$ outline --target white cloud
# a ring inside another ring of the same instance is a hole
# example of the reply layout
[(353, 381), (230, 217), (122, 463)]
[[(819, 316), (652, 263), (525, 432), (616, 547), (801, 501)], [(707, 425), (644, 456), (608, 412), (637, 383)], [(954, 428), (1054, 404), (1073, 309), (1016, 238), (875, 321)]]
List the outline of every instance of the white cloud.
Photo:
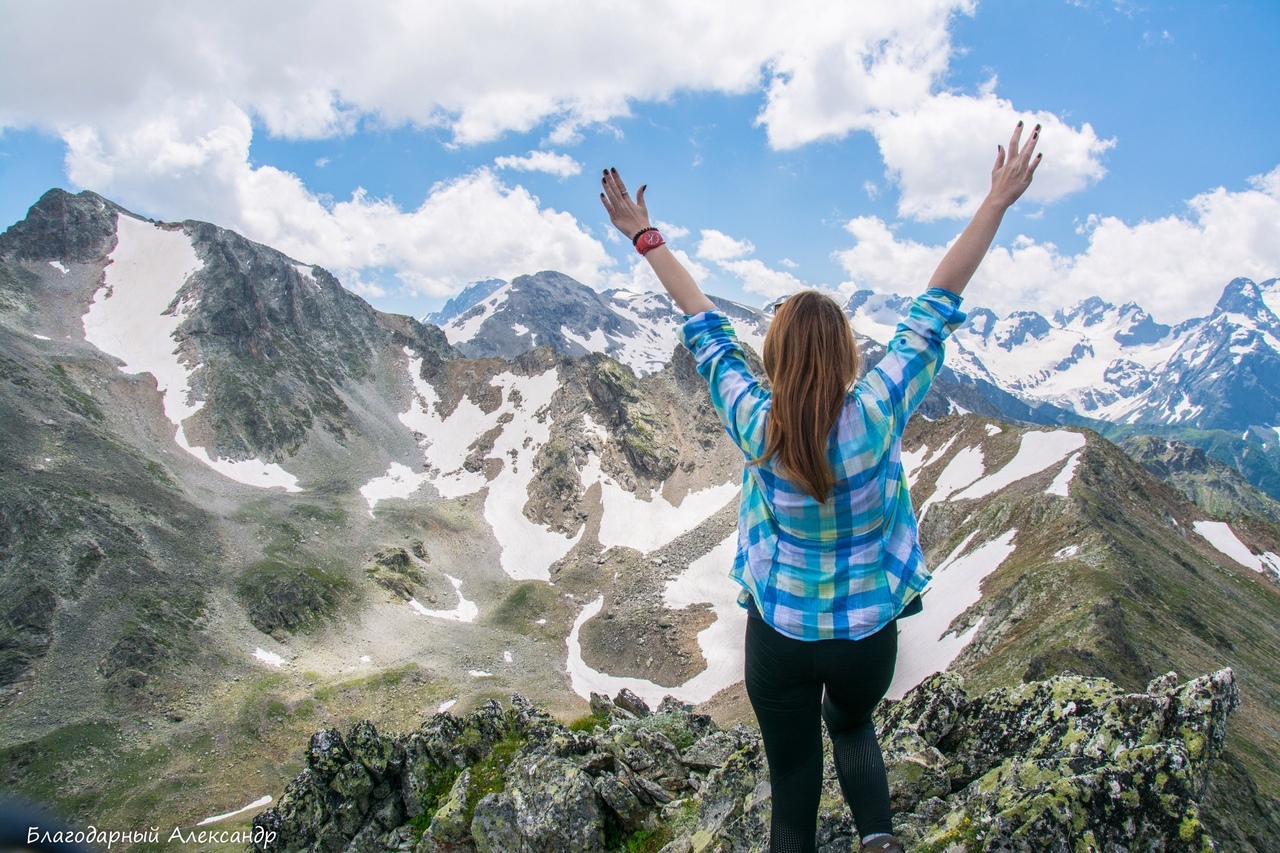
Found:
[[(946, 68), (949, 52), (948, 26), (953, 13), (972, 13), (973, 0), (918, 0), (849, 4), (802, 0), (790, 4), (657, 0), (646, 7), (646, 20), (661, 21), (666, 37), (654, 40), (650, 27), (637, 26), (632, 6), (576, 0), (527, 0), (496, 4), (412, 4), (342, 0), (290, 0), (264, 5), (241, 0), (213, 4), (132, 3), (110, 7), (88, 2), (14, 5), (8, 9), (0, 44), (0, 124), (95, 123), (142, 101), (159, 102), (170, 96), (227, 98), (263, 122), (272, 134), (306, 139), (353, 132), (366, 117), (386, 125), (445, 126), (464, 145), (552, 123), (555, 144), (569, 144), (582, 127), (629, 115), (632, 103), (665, 99), (680, 91), (746, 92), (766, 88), (766, 105), (759, 118), (776, 146), (786, 147), (855, 128), (866, 113), (921, 96)], [(111, 52), (110, 74), (100, 65), (104, 44)]]
[(697, 257), (714, 262), (722, 262), (742, 257), (753, 253), (756, 247), (749, 241), (735, 239), (724, 233), (714, 229), (701, 229), (700, 238), (696, 251)]
[(507, 279), (536, 270), (556, 269), (592, 285), (603, 283), (603, 269), (614, 263), (603, 247), (569, 214), (546, 209), (523, 186), (507, 187), (492, 171), (484, 168), (435, 185), (417, 210), (403, 210), (391, 200), (371, 198), (360, 189), (347, 200), (330, 203), (309, 191), (297, 176), (270, 166), (253, 167), (247, 160), (252, 132), (248, 116), (232, 104), (172, 104), (165, 120), (129, 122), (107, 133), (85, 125), (66, 130), (68, 176), (77, 183), (116, 197), (128, 206), (149, 210), (176, 210), (229, 227), (309, 263), (319, 263), (351, 281), (353, 289), (376, 296), (381, 287), (361, 284), (361, 269), (391, 268), (411, 291), (438, 296), (454, 293), (468, 282), (487, 275)]
[[(653, 0), (645, 9), (646, 20), (662, 21), (663, 39), (636, 23), (634, 7), (592, 0), (517, 0), (500, 4), (360, 2), (341, 0), (180, 4), (146, 1), (126, 4), (56, 3), (8, 4), (0, 34), (0, 127), (35, 126), (58, 133), (68, 144), (67, 174), (75, 182), (160, 216), (201, 216), (340, 271), (388, 265), (413, 287), (431, 293), (451, 292), (454, 280), (526, 272), (519, 264), (555, 266), (588, 282), (601, 282), (611, 259), (571, 216), (543, 209), (523, 187), (506, 187), (486, 169), (443, 183), (416, 212), (362, 194), (334, 204), (310, 192), (295, 175), (247, 159), (254, 126), (286, 138), (316, 139), (388, 127), (443, 128), (456, 146), (490, 141), (508, 133), (546, 128), (548, 143), (571, 145), (586, 127), (606, 128), (641, 103), (661, 101), (683, 92), (761, 93), (757, 121), (776, 150), (865, 131), (876, 135), (891, 179), (902, 189), (901, 215), (926, 219), (963, 214), (980, 195), (996, 141), (1004, 139), (1014, 108), (986, 84), (978, 97), (941, 93), (952, 54), (950, 23), (975, 9), (974, 0), (886, 0), (858, 3)], [(1076, 130), (1042, 112), (1049, 154), (1033, 191), (1044, 202), (1097, 180), (1104, 147), (1087, 124)], [(562, 177), (581, 167), (568, 155), (533, 151), (524, 157), (498, 158), (496, 168), (540, 168)], [(734, 272), (762, 292), (775, 290), (787, 281), (756, 260)], [(478, 217), (463, 230), (459, 215)]]
[(689, 235), (690, 231), (687, 228), (671, 223), (659, 220), (654, 220), (653, 225), (658, 228), (666, 240), (673, 240), (682, 238)]
[[(1052, 243), (1041, 243), (1021, 235), (989, 252), (967, 292), (970, 304), (988, 306), (1000, 313), (1023, 309), (1050, 311), (1096, 294), (1113, 303), (1138, 302), (1164, 323), (1207, 314), (1230, 278), (1240, 275), (1262, 281), (1280, 275), (1280, 166), (1268, 173), (1250, 178), (1250, 189), (1235, 191), (1219, 188), (1198, 195), (1187, 203), (1187, 213), (1130, 225), (1114, 217), (1091, 217), (1084, 227), (1090, 241), (1085, 251), (1067, 255)], [(857, 241), (852, 248), (835, 253), (851, 279), (841, 289), (865, 288), (913, 295), (923, 289), (946, 248), (900, 239), (877, 217), (859, 217), (846, 225)]]
[[(630, 261), (630, 265), (626, 272), (608, 274), (607, 287), (611, 289), (619, 289), (637, 292), (644, 292), (648, 291), (663, 292), (663, 287), (647, 261), (636, 253)], [(713, 279), (713, 274), (709, 269), (690, 256), (684, 250), (672, 247), (672, 251), (675, 256), (685, 267), (694, 279), (702, 288), (706, 289), (708, 282)]]
[(497, 168), (544, 172), (564, 179), (581, 173), (581, 164), (571, 156), (547, 151), (532, 151), (523, 157), (513, 156), (501, 156), (496, 158), (494, 163)]
[[(749, 240), (739, 240), (715, 229), (701, 229), (696, 253), (699, 258), (713, 262), (721, 269), (733, 274), (741, 280), (745, 290), (773, 299), (805, 287), (804, 283), (788, 272), (772, 269), (758, 259), (745, 257), (755, 252), (755, 246)], [(793, 262), (783, 261), (791, 266), (796, 266)]]
[(757, 259), (723, 261), (720, 266), (742, 279), (744, 290), (762, 295), (771, 300), (797, 291), (805, 287), (804, 283), (788, 272), (772, 269)]
[(1036, 150), (1045, 156), (1024, 199), (1043, 204), (1069, 195), (1100, 179), (1106, 173), (1099, 159), (1115, 142), (1099, 138), (1088, 122), (1074, 129), (1049, 112), (1019, 112), (1011, 102), (989, 94), (978, 97), (941, 93), (922, 102), (912, 110), (875, 115), (871, 123), (890, 177), (901, 191), (897, 209), (901, 216), (923, 220), (971, 215), (988, 192), (998, 144), (1006, 144), (1017, 120), (1026, 121), (1021, 141), (1026, 144), (1036, 123), (1044, 126)]

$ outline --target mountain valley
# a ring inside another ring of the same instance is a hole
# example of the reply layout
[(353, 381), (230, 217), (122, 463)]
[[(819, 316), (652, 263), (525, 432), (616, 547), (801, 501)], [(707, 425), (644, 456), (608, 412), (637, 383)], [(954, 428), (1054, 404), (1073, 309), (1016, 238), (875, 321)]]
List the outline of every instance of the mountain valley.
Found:
[[(555, 271), (475, 284), (425, 321), (376, 311), (330, 274), (208, 223), (150, 223), (93, 194), (52, 190), (0, 238), (0, 586), (0, 778), (5, 789), (55, 804), (72, 819), (116, 827), (189, 826), (279, 793), (302, 768), (311, 732), (370, 719), (382, 730), (411, 731), (438, 713), (462, 714), (518, 692), (567, 722), (591, 713), (590, 696), (628, 690), (656, 708), (668, 694), (727, 725), (752, 719), (741, 685), (743, 615), (730, 580), (742, 462), (707, 403), (705, 385), (676, 337), (680, 318), (664, 295), (595, 291)], [(902, 454), (934, 579), (922, 614), (901, 621), (899, 670), (890, 697), (899, 699), (940, 669), (963, 678), (971, 695), (1062, 675), (1101, 677), (1136, 693), (1171, 669), (1184, 681), (1231, 667), (1240, 696), (1202, 802), (1204, 825), (1225, 850), (1280, 850), (1280, 472), (1280, 283), (1234, 280), (1208, 318), (1165, 328), (1139, 308), (1091, 300), (1051, 318), (972, 311), (931, 394), (903, 437)], [(873, 365), (906, 301), (862, 292), (845, 305)], [(717, 299), (748, 346), (758, 353), (770, 312)], [(248, 825), (250, 811), (219, 825)]]

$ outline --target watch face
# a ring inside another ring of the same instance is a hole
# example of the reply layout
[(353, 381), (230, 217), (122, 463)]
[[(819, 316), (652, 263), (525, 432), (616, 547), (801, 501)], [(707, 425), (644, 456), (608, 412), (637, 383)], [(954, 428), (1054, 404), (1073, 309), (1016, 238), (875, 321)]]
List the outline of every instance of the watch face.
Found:
[(652, 231), (642, 235), (641, 240), (652, 246), (656, 246), (661, 239), (662, 239), (660, 235), (657, 231)]

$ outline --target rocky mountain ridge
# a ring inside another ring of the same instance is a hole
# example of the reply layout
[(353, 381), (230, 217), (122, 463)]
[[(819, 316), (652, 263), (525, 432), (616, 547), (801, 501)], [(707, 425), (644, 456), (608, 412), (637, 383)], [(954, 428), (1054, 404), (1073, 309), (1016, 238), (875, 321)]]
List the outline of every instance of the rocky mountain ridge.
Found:
[[(7, 600), (0, 695), (0, 765), (5, 786), (128, 823), (165, 813), (192, 823), (277, 791), (298, 772), (306, 732), (369, 717), (388, 730), (416, 727), (425, 708), (474, 708), (518, 690), (567, 720), (584, 711), (589, 695), (628, 689), (654, 706), (668, 693), (728, 723), (749, 715), (741, 690), (741, 611), (725, 574), (733, 553), (741, 457), (720, 428), (689, 357), (671, 336), (651, 370), (615, 358), (657, 346), (644, 329), (674, 333), (676, 317), (657, 295), (596, 294), (595, 307), (619, 318), (602, 351), (569, 349), (595, 334), (576, 318), (583, 286), (549, 272), (477, 290), (454, 305), (466, 324), (560, 335), (508, 357), (466, 357), (467, 342), (413, 320), (375, 312), (320, 271), (206, 223), (148, 223), (91, 194), (50, 194), (0, 240), (0, 415), (6, 428), (0, 482), (7, 496), (0, 579)], [(994, 387), (956, 374), (942, 378), (903, 439), (903, 458), (934, 579), (924, 614), (903, 621), (896, 698), (940, 670), (962, 675), (975, 694), (1062, 674), (1107, 678), (1132, 693), (1166, 670), (1204, 673), (1231, 666), (1242, 697), (1220, 759), (1210, 771), (1203, 819), (1211, 834), (1241, 850), (1278, 847), (1280, 669), (1271, 651), (1280, 643), (1280, 534), (1267, 519), (1206, 514), (1090, 430), (1012, 424), (1005, 408), (1043, 414)], [(751, 329), (767, 315), (724, 302)]]
[[(279, 803), (253, 820), (263, 853), (330, 850), (504, 853), (600, 853), (619, 849), (688, 853), (768, 850), (769, 779), (759, 732), (742, 725), (726, 730), (670, 698), (653, 713), (640, 698), (624, 690), (614, 701), (593, 693), (592, 715), (567, 728), (517, 694), (507, 709), (493, 701), (463, 718), (438, 713), (410, 735), (380, 735), (368, 721), (354, 725), (345, 738), (336, 728), (315, 733), (308, 744), (306, 767), (289, 785)], [(1210, 765), (1224, 748), (1228, 717), (1240, 702), (1230, 669), (1180, 684), (1172, 671), (1152, 681), (1142, 694), (1125, 694), (1107, 680), (1061, 677), (970, 697), (955, 676), (935, 676), (877, 711), (876, 722), (889, 776), (895, 832), (917, 851), (1129, 849), (1191, 851), (1219, 849), (1199, 817)], [(828, 747), (818, 835), (820, 850), (852, 849), (858, 833), (840, 795)]]
[[(1040, 424), (1074, 423), (1113, 435), (1154, 432), (1191, 442), (1242, 470), (1251, 483), (1280, 498), (1280, 384), (1280, 279), (1257, 283), (1241, 278), (1229, 281), (1211, 315), (1170, 326), (1160, 324), (1135, 302), (1116, 307), (1094, 296), (1048, 317), (1026, 310), (1002, 318), (979, 305), (968, 308), (970, 317), (953, 338), (926, 415), (962, 411)], [(565, 354), (608, 353), (643, 376), (668, 364), (678, 338), (677, 314), (664, 294), (598, 293), (560, 274), (546, 272), (505, 283), (489, 281), (470, 287), (454, 306), (434, 315), (453, 344), (469, 355), (512, 355), (546, 344)], [(857, 291), (843, 305), (872, 363), (910, 303), (907, 297)], [(728, 304), (740, 336), (758, 351), (770, 313)]]

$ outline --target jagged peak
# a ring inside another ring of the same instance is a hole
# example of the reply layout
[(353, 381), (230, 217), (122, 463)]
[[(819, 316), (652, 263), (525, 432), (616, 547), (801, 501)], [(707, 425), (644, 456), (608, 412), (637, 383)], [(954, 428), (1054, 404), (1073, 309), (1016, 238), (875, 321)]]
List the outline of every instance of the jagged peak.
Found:
[(1079, 302), (1075, 306), (1057, 311), (1054, 315), (1055, 322), (1064, 327), (1079, 318), (1085, 327), (1098, 323), (1106, 313), (1115, 309), (1114, 305), (1104, 300), (1099, 296), (1093, 295)]
[(1232, 313), (1249, 314), (1256, 311), (1263, 306), (1263, 289), (1251, 279), (1244, 277), (1238, 277), (1231, 280), (1225, 287), (1222, 294), (1215, 306), (1214, 315), (1225, 313)]
[(445, 305), (438, 311), (429, 313), (423, 318), (424, 322), (439, 326), (468, 310), (508, 283), (502, 279), (492, 278), (471, 282), (460, 292), (446, 301)]
[(53, 188), (43, 194), (29, 210), (25, 218), (12, 225), (0, 235), (0, 257), (13, 257), (21, 260), (88, 262), (108, 254), (114, 246), (115, 220), (119, 213), (136, 216), (113, 202), (88, 190), (73, 194), (60, 188)]

